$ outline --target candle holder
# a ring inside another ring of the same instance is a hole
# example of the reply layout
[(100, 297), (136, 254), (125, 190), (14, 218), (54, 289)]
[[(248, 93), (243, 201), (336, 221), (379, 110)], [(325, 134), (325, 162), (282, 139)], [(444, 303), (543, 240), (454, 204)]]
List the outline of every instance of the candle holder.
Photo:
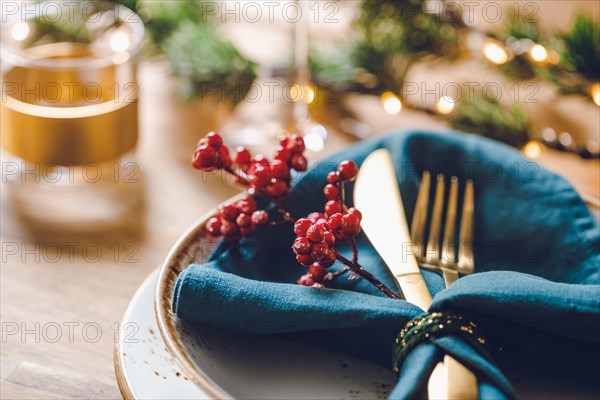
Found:
[(109, 2), (44, 2), (34, 3), (17, 2), (6, 8), (2, 28), (1, 80), (2, 86), (1, 116), (2, 178), (15, 205), (29, 216), (37, 219), (76, 224), (98, 222), (117, 217), (128, 210), (136, 197), (131, 193), (139, 191), (140, 170), (133, 156), (138, 136), (138, 88), (136, 74), (136, 57), (144, 35), (144, 28), (140, 18), (128, 8)]

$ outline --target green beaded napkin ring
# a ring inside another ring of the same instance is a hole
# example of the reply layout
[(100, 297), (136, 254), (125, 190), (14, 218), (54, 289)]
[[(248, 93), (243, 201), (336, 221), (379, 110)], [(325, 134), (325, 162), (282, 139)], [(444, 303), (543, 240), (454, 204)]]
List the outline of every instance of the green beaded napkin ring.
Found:
[(393, 371), (398, 374), (401, 366), (407, 355), (420, 343), (433, 337), (445, 336), (450, 335), (459, 336), (478, 345), (486, 345), (486, 340), (481, 334), (477, 324), (471, 321), (464, 319), (461, 315), (453, 313), (437, 312), (422, 314), (408, 322), (400, 332), (395, 341), (393, 353)]

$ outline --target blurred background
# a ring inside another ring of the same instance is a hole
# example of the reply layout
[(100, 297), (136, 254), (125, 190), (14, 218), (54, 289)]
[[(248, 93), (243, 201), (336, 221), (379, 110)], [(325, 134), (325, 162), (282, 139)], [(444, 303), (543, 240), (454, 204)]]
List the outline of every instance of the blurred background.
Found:
[[(239, 190), (219, 174), (193, 171), (189, 162), (198, 139), (210, 130), (220, 131), (230, 145), (245, 145), (255, 152), (270, 153), (280, 136), (298, 132), (304, 135), (312, 163), (353, 143), (403, 127), (444, 131), (451, 128), (492, 138), (522, 151), (528, 158), (565, 176), (588, 201), (597, 203), (600, 196), (600, 7), (598, 1), (453, 1), (431, 0), (381, 1), (179, 1), (126, 0), (115, 2), (2, 2), (1, 69), (2, 220), (1, 318), (3, 322), (2, 363), (2, 398), (65, 397), (105, 398), (118, 396), (112, 365), (113, 331), (136, 287), (162, 260), (178, 236), (199, 217)], [(60, 339), (55, 342), (22, 340), (22, 329), (70, 321), (95, 322), (104, 333), (97, 341)], [(4, 323), (17, 324), (17, 334), (4, 337)]]

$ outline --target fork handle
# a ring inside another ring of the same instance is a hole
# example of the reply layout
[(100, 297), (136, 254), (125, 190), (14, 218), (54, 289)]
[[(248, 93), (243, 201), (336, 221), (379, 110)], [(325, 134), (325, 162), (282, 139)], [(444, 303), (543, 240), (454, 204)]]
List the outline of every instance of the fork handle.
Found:
[(428, 399), (443, 399), (478, 400), (478, 393), (477, 380), (474, 374), (455, 359), (448, 355), (445, 355), (443, 361), (438, 363), (432, 373), (428, 382)]
[(458, 272), (455, 270), (446, 269), (442, 269), (443, 278), (444, 278), (445, 287), (449, 287), (452, 283), (456, 282), (459, 278)]
[[(478, 394), (477, 381), (474, 374), (455, 359), (448, 355), (445, 355), (443, 362), (438, 363), (431, 376), (428, 383), (428, 394), (429, 399), (478, 399)], [(458, 274), (455, 270), (444, 269), (442, 270), (446, 288), (458, 279)]]

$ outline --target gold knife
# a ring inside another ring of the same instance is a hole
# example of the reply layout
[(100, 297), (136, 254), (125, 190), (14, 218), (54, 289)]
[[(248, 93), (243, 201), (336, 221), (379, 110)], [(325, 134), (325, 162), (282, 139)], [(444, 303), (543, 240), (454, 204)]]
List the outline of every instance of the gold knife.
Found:
[[(395, 277), (398, 285), (406, 300), (426, 311), (433, 301), (421, 273), (415, 255), (393, 164), (389, 152), (383, 148), (375, 151), (367, 157), (360, 168), (354, 187), (354, 204), (362, 213), (361, 227), (375, 248)], [(475, 376), (461, 364), (450, 356), (446, 355), (443, 363), (439, 363), (430, 377), (428, 386), (429, 398), (464, 399), (478, 399), (477, 382)]]
[(423, 310), (427, 310), (432, 302), (432, 298), (422, 276), (416, 259), (413, 254), (412, 243), (392, 162), (388, 150), (382, 149), (374, 152), (367, 157), (359, 171), (354, 188), (354, 203), (363, 215), (361, 222), (361, 226), (371, 242), (396, 278), (398, 284), (403, 293), (406, 300), (416, 305)]

